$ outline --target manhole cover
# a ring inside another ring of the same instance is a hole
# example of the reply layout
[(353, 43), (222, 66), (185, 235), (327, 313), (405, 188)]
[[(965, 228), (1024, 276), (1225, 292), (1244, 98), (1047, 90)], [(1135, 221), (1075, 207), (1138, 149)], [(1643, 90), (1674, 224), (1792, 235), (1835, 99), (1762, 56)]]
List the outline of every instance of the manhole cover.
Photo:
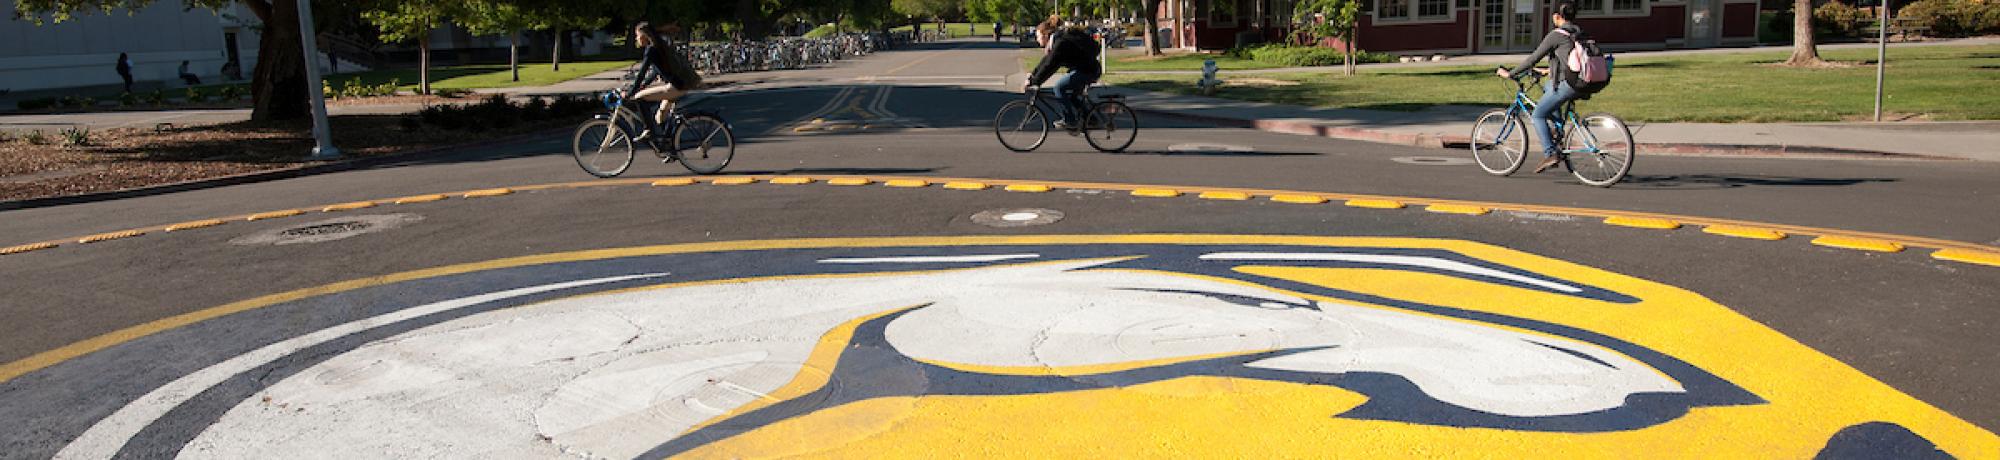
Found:
[(332, 241), (395, 228), (421, 220), (421, 216), (415, 214), (400, 213), (394, 214), (346, 216), (260, 232), (233, 239), (230, 243), (240, 245), (256, 245), (267, 244), (278, 245)]
[(1032, 208), (1010, 209), (987, 210), (974, 214), (971, 218), (974, 223), (995, 227), (1017, 227), (1045, 225), (1060, 221), (1064, 216), (1062, 212), (1050, 209)]
[(1251, 147), (1234, 145), (1199, 143), (1187, 143), (1172, 145), (1167, 148), (1168, 151), (1173, 152), (1212, 153), (1245, 153), (1255, 151)]
[(1390, 159), (1399, 163), (1421, 165), (1465, 165), (1474, 163), (1473, 159), (1456, 157), (1424, 156), (1408, 156), (1404, 157), (1395, 157)]

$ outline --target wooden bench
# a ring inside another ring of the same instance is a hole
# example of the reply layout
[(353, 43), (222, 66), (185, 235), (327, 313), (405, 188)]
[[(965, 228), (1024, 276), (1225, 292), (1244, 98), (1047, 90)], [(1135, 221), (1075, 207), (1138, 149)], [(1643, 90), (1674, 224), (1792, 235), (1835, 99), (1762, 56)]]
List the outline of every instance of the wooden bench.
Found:
[[(1931, 28), (1922, 24), (1918, 21), (1909, 19), (1898, 18), (1892, 20), (1888, 33), (1893, 36), (1899, 36), (1905, 42), (1909, 41), (1914, 37), (1920, 37), (1926, 35)], [(1862, 39), (1872, 41), (1881, 36), (1881, 30), (1877, 24), (1872, 23), (1862, 28)]]

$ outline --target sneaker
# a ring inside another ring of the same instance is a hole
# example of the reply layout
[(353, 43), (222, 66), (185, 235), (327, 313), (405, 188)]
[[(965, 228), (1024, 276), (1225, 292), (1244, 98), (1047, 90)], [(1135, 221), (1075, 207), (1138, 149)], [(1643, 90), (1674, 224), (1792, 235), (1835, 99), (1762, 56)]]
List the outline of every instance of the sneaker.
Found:
[(1073, 128), (1070, 122), (1063, 120), (1057, 120), (1053, 122), (1053, 126), (1059, 129), (1069, 130)]
[(650, 141), (653, 135), (653, 130), (643, 130), (634, 140), (635, 143), (642, 143)]
[(1563, 155), (1549, 155), (1532, 171), (1535, 173), (1541, 173), (1561, 163), (1563, 159)]

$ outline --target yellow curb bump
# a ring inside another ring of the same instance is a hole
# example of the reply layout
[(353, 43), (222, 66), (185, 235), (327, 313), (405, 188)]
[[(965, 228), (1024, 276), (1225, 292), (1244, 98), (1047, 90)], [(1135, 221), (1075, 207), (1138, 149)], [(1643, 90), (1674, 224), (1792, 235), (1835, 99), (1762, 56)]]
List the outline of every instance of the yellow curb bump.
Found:
[(59, 245), (53, 243), (44, 242), (40, 243), (26, 244), (0, 248), (0, 255), (8, 255), (28, 252), (38, 250), (54, 248)]
[(1270, 200), (1277, 202), (1299, 204), (1320, 204), (1325, 203), (1329, 200), (1320, 196), (1310, 195), (1280, 194), (1272, 196)]
[(1250, 199), (1252, 195), (1241, 192), (1216, 191), (1207, 191), (1199, 194), (1198, 198), (1204, 199), (1240, 201)]
[(363, 201), (361, 202), (356, 202), (332, 205), (322, 208), (322, 212), (331, 212), (353, 210), (369, 208), (376, 206), (377, 204), (371, 201)]
[(1487, 208), (1478, 206), (1449, 204), (1434, 204), (1426, 207), (1425, 211), (1436, 213), (1471, 215), (1483, 215), (1489, 213), (1491, 210)]
[(1345, 205), (1351, 207), (1378, 209), (1403, 209), (1406, 205), (1400, 201), (1373, 199), (1352, 199), (1346, 201)]
[(85, 244), (113, 240), (134, 237), (143, 235), (145, 232), (137, 230), (122, 231), (86, 236), (78, 239), (77, 242)]
[(1005, 191), (1014, 192), (1037, 193), (1048, 192), (1054, 189), (1050, 186), (1042, 184), (1013, 184), (1005, 187)]
[(392, 202), (399, 205), (404, 204), (422, 203), (438, 201), (447, 199), (447, 195), (437, 194), (421, 195), (398, 198)]
[(1872, 239), (1828, 235), (1815, 238), (1810, 242), (1815, 245), (1855, 250), (1892, 253), (1904, 250), (1904, 246), (1896, 242)]
[(755, 183), (755, 178), (745, 177), (727, 177), (725, 178), (718, 178), (709, 182), (713, 185), (743, 185)]
[(215, 219), (204, 220), (180, 223), (167, 226), (163, 231), (170, 232), (218, 226), (227, 223), (227, 221)]
[(927, 181), (918, 179), (896, 179), (883, 182), (886, 187), (910, 188), (917, 188), (926, 187), (931, 184)]
[(477, 190), (466, 192), (462, 195), (465, 198), (472, 198), (491, 197), (507, 195), (513, 193), (513, 190), (508, 188), (496, 188), (492, 189)]
[(650, 185), (655, 186), (682, 186), (695, 184), (696, 180), (689, 178), (674, 178), (672, 179), (665, 179), (652, 182)]
[(1681, 227), (1680, 223), (1672, 220), (1656, 218), (1624, 216), (1612, 216), (1604, 220), (1603, 223), (1609, 225), (1636, 228), (1669, 230), (1673, 229), (1677, 229)]
[(1723, 225), (1710, 225), (1704, 227), (1702, 231), (1706, 233), (1733, 237), (1773, 241), (1785, 239), (1788, 235), (1776, 230), (1754, 227)]
[(1936, 259), (1991, 266), (2000, 267), (2000, 253), (1959, 249), (1942, 249), (1931, 253), (1932, 257)]
[(769, 180), (768, 182), (772, 184), (791, 185), (797, 185), (810, 184), (814, 179), (807, 177), (778, 177)]
[(988, 184), (977, 182), (947, 182), (942, 188), (954, 190), (984, 190), (990, 187)]
[(835, 178), (827, 181), (826, 183), (830, 185), (841, 186), (858, 186), (870, 184), (872, 182), (868, 179), (856, 178)]
[(285, 210), (268, 212), (250, 215), (245, 218), (246, 221), (254, 221), (288, 217), (304, 214), (304, 211), (294, 209), (292, 210)]
[(1146, 188), (1135, 189), (1131, 192), (1131, 196), (1166, 198), (1177, 197), (1182, 194), (1180, 191), (1172, 189)]

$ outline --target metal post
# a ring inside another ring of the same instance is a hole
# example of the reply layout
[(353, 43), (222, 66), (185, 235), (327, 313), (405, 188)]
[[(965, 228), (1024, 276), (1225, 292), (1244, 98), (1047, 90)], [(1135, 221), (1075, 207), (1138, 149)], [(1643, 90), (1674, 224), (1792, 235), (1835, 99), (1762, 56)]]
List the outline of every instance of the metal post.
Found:
[(309, 159), (320, 160), (334, 159), (340, 157), (341, 153), (331, 142), (323, 91), (324, 85), (317, 64), (316, 34), (313, 25), (310, 0), (297, 0), (301, 39), (304, 53), (313, 120), (313, 127), (316, 144)]
[(1890, 9), (1889, 0), (1883, 0), (1879, 6), (1881, 10), (1878, 43), (1878, 52), (1875, 93), (1874, 122), (1882, 122), (1883, 93), (1886, 62), (1887, 29), (1890, 25)]

